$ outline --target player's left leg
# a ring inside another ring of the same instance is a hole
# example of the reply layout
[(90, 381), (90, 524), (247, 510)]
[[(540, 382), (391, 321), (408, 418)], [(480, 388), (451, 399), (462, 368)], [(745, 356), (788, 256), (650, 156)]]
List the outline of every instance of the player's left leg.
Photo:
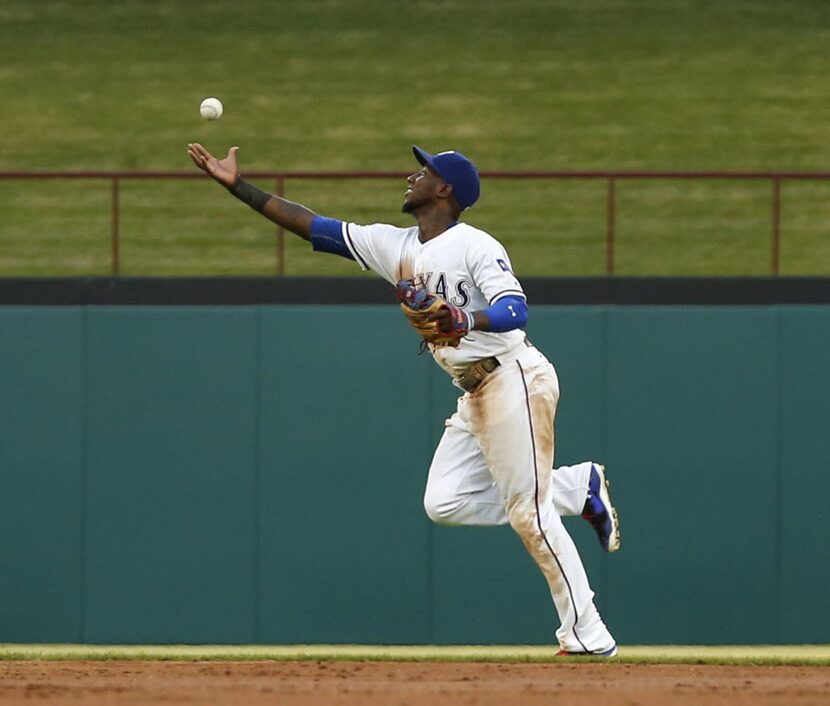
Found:
[(563, 649), (574, 652), (601, 652), (612, 648), (614, 643), (593, 602), (593, 594), (577, 550), (555, 510), (552, 497), (553, 423), (558, 396), (558, 382), (552, 365), (534, 348), (515, 359), (505, 363), (487, 378), (475, 392), (465, 396), (459, 410), (476, 436), (493, 477), (503, 496), (509, 520), (547, 580), (560, 621), (557, 637)]

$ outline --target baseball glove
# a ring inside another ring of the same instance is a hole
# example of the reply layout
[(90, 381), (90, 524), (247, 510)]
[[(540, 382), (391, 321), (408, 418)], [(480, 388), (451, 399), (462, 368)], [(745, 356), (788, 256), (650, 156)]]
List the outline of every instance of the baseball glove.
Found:
[(464, 336), (470, 331), (470, 316), (462, 310), (449, 304), (441, 298), (428, 292), (425, 287), (416, 285), (412, 279), (398, 281), (396, 293), (401, 309), (406, 316), (410, 324), (422, 337), (425, 343), (437, 347), (457, 347)]

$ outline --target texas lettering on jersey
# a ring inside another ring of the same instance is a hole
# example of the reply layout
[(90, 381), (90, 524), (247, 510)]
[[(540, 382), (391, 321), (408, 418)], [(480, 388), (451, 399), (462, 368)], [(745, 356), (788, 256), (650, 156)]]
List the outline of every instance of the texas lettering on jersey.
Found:
[(445, 301), (459, 308), (465, 308), (470, 302), (470, 290), (473, 286), (473, 282), (468, 279), (462, 279), (455, 282), (449, 292), (448, 278), (445, 272), (427, 272), (413, 276), (413, 281), (417, 287), (423, 287), (429, 292), (437, 294)]

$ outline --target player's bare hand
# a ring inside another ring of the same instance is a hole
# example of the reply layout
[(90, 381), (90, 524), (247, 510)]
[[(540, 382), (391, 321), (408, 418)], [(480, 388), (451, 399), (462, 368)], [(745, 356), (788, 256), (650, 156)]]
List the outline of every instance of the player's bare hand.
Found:
[(237, 155), (239, 147), (231, 147), (225, 159), (219, 160), (199, 143), (190, 143), (188, 147), (188, 154), (194, 163), (218, 182), (227, 187), (232, 186), (239, 176), (237, 164)]

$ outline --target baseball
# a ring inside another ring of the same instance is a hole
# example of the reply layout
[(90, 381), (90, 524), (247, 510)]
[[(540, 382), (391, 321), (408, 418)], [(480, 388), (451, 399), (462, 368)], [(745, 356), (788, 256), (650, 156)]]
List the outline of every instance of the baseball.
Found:
[(202, 117), (208, 120), (215, 120), (221, 117), (223, 113), (223, 104), (218, 98), (212, 97), (208, 97), (203, 100), (200, 105), (200, 113)]

